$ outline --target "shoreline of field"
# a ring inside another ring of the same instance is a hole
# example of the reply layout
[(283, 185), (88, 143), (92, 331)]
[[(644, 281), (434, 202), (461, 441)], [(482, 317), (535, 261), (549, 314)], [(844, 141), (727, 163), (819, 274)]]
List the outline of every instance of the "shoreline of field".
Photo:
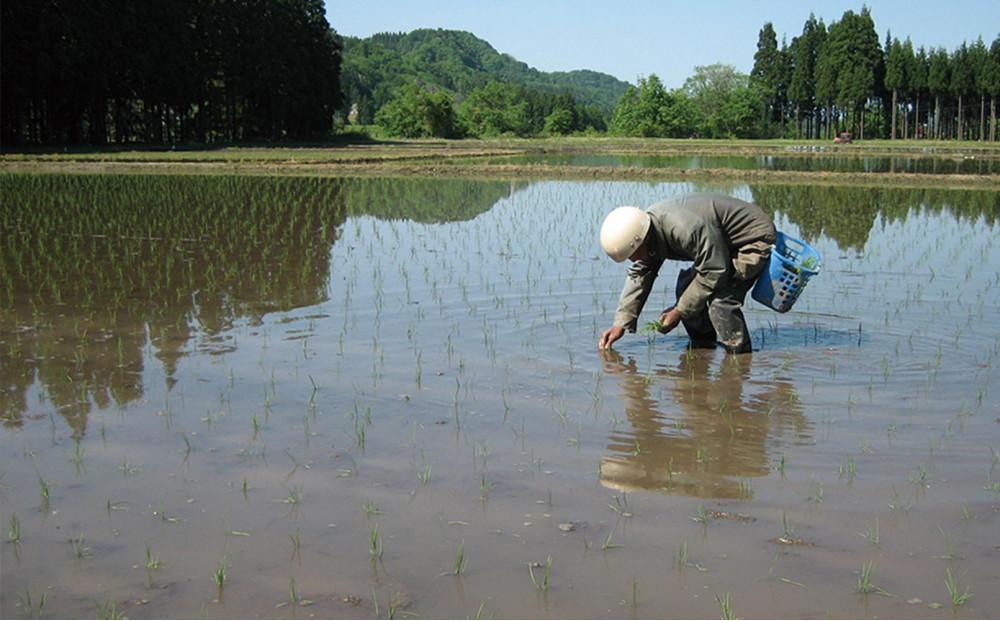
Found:
[(567, 179), (590, 180), (699, 181), (723, 180), (762, 183), (876, 186), (880, 185), (928, 187), (1000, 189), (1000, 175), (873, 172), (792, 171), (726, 168), (671, 168), (665, 167), (482, 163), (481, 158), (524, 155), (577, 155), (581, 154), (634, 156), (721, 155), (809, 157), (896, 157), (950, 160), (967, 158), (1000, 159), (1000, 143), (955, 143), (904, 141), (877, 141), (839, 146), (823, 141), (737, 141), (587, 138), (558, 139), (436, 140), (414, 140), (390, 142), (351, 142), (328, 145), (260, 146), (172, 149), (122, 149), (118, 148), (6, 152), (0, 154), (0, 173), (29, 174), (176, 174), (275, 175), (341, 177), (424, 177), (491, 179)]

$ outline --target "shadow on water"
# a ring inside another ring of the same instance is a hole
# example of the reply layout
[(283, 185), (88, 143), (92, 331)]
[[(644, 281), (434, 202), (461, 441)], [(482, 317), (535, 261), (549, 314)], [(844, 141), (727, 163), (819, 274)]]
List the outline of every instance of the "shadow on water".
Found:
[(615, 378), (620, 388), (628, 427), (612, 431), (607, 448), (608, 454), (601, 459), (600, 481), (607, 487), (624, 491), (649, 490), (707, 498), (748, 498), (753, 494), (749, 479), (768, 475), (775, 460), (771, 453), (790, 434), (798, 440), (809, 439), (812, 425), (803, 414), (795, 385), (780, 379), (762, 379), (751, 374), (755, 355), (724, 356), (717, 365), (716, 351), (708, 350), (690, 350), (678, 354), (675, 361), (645, 374), (640, 372), (635, 361), (611, 350), (602, 353), (604, 373)]

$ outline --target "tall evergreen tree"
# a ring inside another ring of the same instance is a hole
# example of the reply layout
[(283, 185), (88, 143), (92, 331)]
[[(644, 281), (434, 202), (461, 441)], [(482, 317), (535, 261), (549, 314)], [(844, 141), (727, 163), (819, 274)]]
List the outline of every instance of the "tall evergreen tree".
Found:
[[(817, 59), (821, 42), (821, 26), (811, 13), (804, 25), (802, 34), (793, 40), (794, 56), (793, 68), (788, 91), (789, 98), (795, 108), (795, 114), (799, 135), (801, 135), (802, 115), (804, 111), (809, 114), (809, 122), (814, 124), (817, 119), (815, 114), (816, 98), (815, 88)], [(819, 137), (812, 131), (808, 131), (810, 137)]]
[(968, 47), (964, 41), (955, 51), (951, 58), (951, 78), (949, 87), (950, 93), (957, 98), (957, 122), (955, 138), (959, 140), (965, 140), (965, 98), (975, 87), (975, 73), (970, 61), (970, 55)]
[(903, 46), (898, 39), (893, 39), (887, 34), (885, 87), (891, 90), (892, 96), (891, 124), (890, 139), (895, 139), (897, 135), (897, 129), (898, 93), (908, 86), (908, 66)]
[(969, 59), (974, 75), (974, 90), (980, 97), (978, 138), (981, 142), (986, 139), (986, 99), (989, 88), (989, 51), (980, 36), (975, 43), (969, 48)]
[(911, 79), (911, 86), (914, 103), (914, 121), (913, 138), (921, 137), (926, 138), (928, 123), (922, 118), (920, 113), (922, 101), (927, 92), (929, 59), (926, 51), (922, 45), (913, 56), (909, 72)]
[(781, 57), (777, 42), (777, 37), (771, 22), (766, 22), (760, 31), (757, 44), (757, 50), (754, 56), (754, 63), (750, 76), (751, 84), (759, 91), (763, 100), (762, 119), (765, 124), (776, 120), (779, 114), (778, 103), (781, 75)]
[(989, 56), (986, 63), (987, 67), (986, 72), (986, 83), (987, 89), (991, 97), (990, 110), (990, 141), (996, 141), (997, 135), (996, 99), (1000, 93), (1000, 35), (992, 43), (990, 47)]
[(941, 139), (943, 135), (941, 124), (941, 98), (949, 93), (951, 82), (951, 64), (949, 55), (944, 48), (935, 48), (930, 51), (929, 58), (927, 87), (934, 100), (933, 127), (932, 135), (936, 139)]

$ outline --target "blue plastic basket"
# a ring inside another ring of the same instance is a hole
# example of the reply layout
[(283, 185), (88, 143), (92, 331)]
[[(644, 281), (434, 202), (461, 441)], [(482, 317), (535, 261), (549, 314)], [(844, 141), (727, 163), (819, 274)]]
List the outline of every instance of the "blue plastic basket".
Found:
[(783, 313), (789, 311), (811, 278), (819, 273), (822, 261), (821, 254), (803, 241), (790, 237), (779, 231), (771, 253), (768, 266), (763, 270), (752, 291), (753, 299), (778, 312)]

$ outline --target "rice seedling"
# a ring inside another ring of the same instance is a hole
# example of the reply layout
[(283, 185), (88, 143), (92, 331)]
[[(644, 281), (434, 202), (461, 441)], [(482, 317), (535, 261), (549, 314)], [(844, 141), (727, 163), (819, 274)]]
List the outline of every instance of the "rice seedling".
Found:
[(151, 547), (147, 544), (145, 547), (145, 553), (146, 557), (145, 566), (147, 570), (155, 570), (160, 569), (162, 565), (159, 556), (152, 553)]
[(301, 504), (303, 498), (302, 489), (301, 487), (293, 487), (285, 498), (279, 500), (281, 503), (293, 506), (297, 506)]
[(300, 549), (301, 545), (301, 535), (300, 530), (298, 527), (293, 534), (289, 534), (289, 539), (291, 543), (292, 547), (291, 560), (295, 560), (297, 557), (300, 561), (301, 559)]
[(634, 515), (628, 501), (627, 492), (622, 492), (621, 496), (617, 495), (613, 496), (614, 504), (609, 504), (607, 505), (612, 511), (624, 518), (630, 518)]
[(874, 566), (873, 560), (862, 564), (856, 587), (857, 592), (866, 595), (872, 593), (880, 595), (894, 597), (892, 594), (877, 586), (872, 581), (872, 577)]
[(841, 477), (848, 476), (849, 481), (853, 481), (856, 475), (856, 465), (852, 456), (848, 456), (846, 464), (841, 464), (838, 472)]
[(485, 472), (481, 475), (480, 486), (480, 497), (481, 501), (485, 503), (488, 498), (490, 492), (492, 488), (493, 484), (489, 479), (487, 474)]
[(116, 620), (126, 618), (123, 611), (118, 607), (118, 603), (113, 599), (103, 604), (97, 602), (97, 617), (100, 619)]
[(75, 538), (71, 538), (70, 541), (74, 555), (78, 559), (83, 559), (91, 556), (90, 548), (85, 545), (85, 540), (82, 534)]
[(8, 543), (19, 545), (21, 541), (21, 534), (20, 523), (17, 515), (12, 513), (9, 523), (7, 538)]
[(122, 463), (119, 467), (119, 469), (123, 474), (123, 476), (127, 477), (132, 475), (139, 471), (136, 468), (129, 464), (127, 457), (123, 457)]
[(690, 564), (689, 561), (688, 545), (686, 540), (684, 540), (675, 555), (675, 566), (679, 569)]
[(39, 597), (35, 598), (27, 587), (22, 593), (17, 595), (18, 605), (22, 610), (26, 618), (30, 618), (34, 617), (41, 618), (41, 614), (47, 602), (47, 594), (43, 591)]
[(377, 560), (381, 560), (383, 555), (383, 546), (381, 537), (378, 528), (379, 528), (377, 523), (370, 528), (369, 537), (369, 550), (370, 558), (373, 562)]
[(403, 603), (400, 593), (393, 593), (389, 598), (387, 605), (387, 619), (396, 619), (401, 607)]
[(950, 568), (946, 568), (946, 578), (945, 583), (951, 602), (954, 607), (958, 607), (964, 605), (973, 595), (967, 586), (963, 591), (958, 584), (953, 575)]
[(224, 586), (228, 579), (226, 569), (226, 560), (224, 556), (220, 561), (213, 575), (214, 581), (220, 591)]
[(50, 492), (48, 483), (43, 479), (39, 477), (39, 488), (41, 500), (42, 509), (46, 511), (50, 508)]
[(807, 497), (809, 501), (817, 504), (822, 503), (824, 494), (822, 481), (811, 477), (810, 482), (810, 489)]
[(623, 547), (619, 544), (612, 543), (612, 539), (614, 531), (612, 529), (605, 538), (602, 543), (601, 547), (602, 551), (606, 551), (610, 549)]
[(863, 537), (871, 544), (876, 546), (880, 544), (879, 521), (877, 515), (874, 521), (874, 525), (863, 533), (857, 533)]
[(698, 504), (696, 515), (691, 516), (691, 520), (701, 524), (706, 527), (710, 521), (710, 517), (705, 508), (704, 505)]
[[(534, 562), (528, 563), (529, 573), (530, 579), (537, 590), (547, 594), (550, 584), (551, 570), (553, 561), (552, 556), (548, 554), (545, 564)], [(534, 572), (534, 568), (542, 568), (543, 570), (541, 579), (536, 579)]]
[(423, 485), (429, 484), (431, 477), (432, 466), (430, 464), (426, 464), (422, 470), (419, 470), (416, 474), (418, 481)]
[(794, 528), (788, 520), (785, 511), (782, 514), (782, 520), (783, 534), (780, 540), (790, 542), (795, 540), (794, 533)]
[(373, 501), (369, 500), (363, 504), (362, 508), (367, 519), (369, 519), (374, 516), (381, 515), (382, 512)]
[(731, 594), (727, 592), (724, 596), (715, 595), (715, 598), (721, 609), (721, 619), (728, 620), (736, 619), (735, 613), (732, 602)]
[(467, 561), (464, 550), (464, 540), (462, 540), (459, 545), (457, 550), (453, 568), (453, 575), (460, 576), (465, 570), (467, 566)]

